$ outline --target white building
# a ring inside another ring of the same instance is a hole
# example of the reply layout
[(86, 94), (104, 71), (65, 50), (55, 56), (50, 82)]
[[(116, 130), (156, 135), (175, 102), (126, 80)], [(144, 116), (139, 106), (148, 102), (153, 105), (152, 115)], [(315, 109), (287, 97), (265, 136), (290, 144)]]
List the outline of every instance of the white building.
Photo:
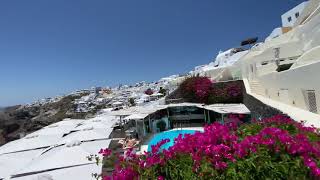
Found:
[(309, 0), (298, 5), (292, 9), (288, 11), (281, 16), (282, 23), (282, 27), (279, 27), (275, 28), (265, 40), (266, 42), (278, 37), (290, 31), (294, 27), (302, 21), (306, 16), (307, 15), (303, 15), (303, 11), (311, 7), (307, 7), (315, 3), (312, 2), (311, 4)]
[[(306, 125), (320, 127), (320, 92), (319, 80), (320, 58), (320, 0), (310, 0), (307, 4), (304, 3), (292, 9), (281, 17), (285, 21), (291, 14), (291, 21), (292, 29), (276, 38), (271, 39), (257, 47), (250, 50), (248, 54), (241, 59), (242, 69), (242, 78), (246, 87), (246, 92), (266, 104), (281, 111), (294, 119), (306, 121)], [(295, 18), (295, 12), (299, 12), (298, 19)], [(290, 25), (289, 22), (284, 22), (284, 26)]]
[(294, 26), (294, 24), (297, 20), (299, 16), (300, 16), (302, 12), (309, 2), (307, 1), (305, 2), (304, 2), (298, 5), (292, 9), (288, 11), (281, 16), (282, 22), (282, 26), (285, 27), (290, 27)]

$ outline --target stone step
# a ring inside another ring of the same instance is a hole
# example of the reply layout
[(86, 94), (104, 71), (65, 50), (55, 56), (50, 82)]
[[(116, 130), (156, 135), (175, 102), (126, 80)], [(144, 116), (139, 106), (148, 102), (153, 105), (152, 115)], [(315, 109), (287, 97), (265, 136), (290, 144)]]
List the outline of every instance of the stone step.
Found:
[(250, 84), (251, 91), (256, 94), (262, 95), (266, 94), (264, 92), (264, 89), (258, 81), (251, 81)]

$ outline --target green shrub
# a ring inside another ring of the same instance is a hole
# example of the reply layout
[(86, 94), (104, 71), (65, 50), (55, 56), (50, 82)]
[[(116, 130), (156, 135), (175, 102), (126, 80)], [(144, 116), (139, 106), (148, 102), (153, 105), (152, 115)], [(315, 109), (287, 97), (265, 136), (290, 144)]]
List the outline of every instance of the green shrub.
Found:
[(160, 88), (159, 93), (163, 94), (165, 97), (166, 93), (166, 89), (165, 89), (161, 87)]
[(131, 98), (130, 97), (129, 102), (131, 105), (131, 106), (135, 106), (135, 102), (134, 98)]

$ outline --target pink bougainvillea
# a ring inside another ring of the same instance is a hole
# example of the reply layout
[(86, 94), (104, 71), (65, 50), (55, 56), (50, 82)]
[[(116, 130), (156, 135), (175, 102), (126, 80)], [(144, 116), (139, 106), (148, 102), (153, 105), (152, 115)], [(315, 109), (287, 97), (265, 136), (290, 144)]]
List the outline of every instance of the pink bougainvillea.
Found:
[(195, 79), (194, 86), (194, 88), (193, 86), (196, 95), (201, 101), (205, 101), (205, 100), (208, 96), (210, 92), (211, 87), (212, 89), (212, 84), (213, 84), (211, 80), (209, 78), (203, 77), (201, 78), (199, 78)]
[(107, 157), (111, 155), (112, 151), (110, 149), (106, 148), (107, 149), (101, 149), (99, 152), (99, 154), (104, 155), (102, 156)]
[(182, 97), (185, 101), (192, 102), (211, 104), (216, 103), (240, 103), (242, 100), (242, 83), (238, 81), (234, 82), (223, 82), (217, 83), (211, 80), (207, 77), (189, 77), (183, 81), (180, 85), (178, 90), (181, 94)]
[(189, 99), (193, 98), (198, 100), (203, 103), (205, 103), (207, 100), (211, 90), (213, 83), (209, 78), (205, 77), (191, 77), (187, 79), (181, 84), (180, 88), (182, 91), (185, 98)]
[[(270, 163), (280, 155), (288, 155), (286, 159), (293, 160), (289, 167), (299, 164), (299, 158), (303, 166), (309, 171), (311, 175), (304, 175), (316, 179), (320, 178), (320, 138), (318, 129), (311, 127), (306, 127), (299, 123), (287, 117), (281, 115), (248, 124), (243, 124), (238, 127), (240, 116), (231, 115), (230, 118), (236, 120), (233, 122), (228, 122), (233, 125), (215, 123), (204, 126), (204, 132), (197, 132), (194, 134), (181, 135), (176, 138), (174, 145), (169, 148), (162, 151), (159, 150), (161, 146), (170, 140), (164, 139), (156, 145), (152, 147), (152, 151), (139, 156), (129, 151), (125, 158), (120, 158), (120, 162), (113, 173), (109, 178), (114, 179), (139, 179), (142, 177), (155, 177), (155, 179), (166, 179), (166, 174), (169, 171), (177, 171), (166, 167), (174, 167), (174, 160), (177, 159), (176, 163), (187, 161), (191, 157), (192, 174), (203, 177), (207, 173), (212, 178), (220, 176), (226, 178), (228, 169), (241, 165), (240, 161), (249, 160), (254, 154), (264, 156), (267, 152), (266, 158), (270, 157)], [(109, 151), (102, 150), (101, 153), (108, 155)]]
[(152, 95), (154, 93), (152, 89), (148, 88), (150, 89), (147, 89), (144, 93), (148, 95)]

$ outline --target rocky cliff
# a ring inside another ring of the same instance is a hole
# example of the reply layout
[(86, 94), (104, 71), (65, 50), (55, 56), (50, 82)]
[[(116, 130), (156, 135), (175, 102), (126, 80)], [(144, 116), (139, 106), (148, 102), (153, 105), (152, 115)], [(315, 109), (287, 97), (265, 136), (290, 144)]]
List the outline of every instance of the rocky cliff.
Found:
[(30, 106), (22, 106), (20, 105), (16, 106), (8, 107), (0, 111), (0, 144), (13, 140), (17, 139), (26, 134), (30, 133), (50, 124), (60, 121), (65, 118), (84, 118), (96, 112), (75, 113), (75, 108), (74, 100), (79, 98), (83, 95), (70, 95), (64, 97), (59, 101), (42, 105)]

